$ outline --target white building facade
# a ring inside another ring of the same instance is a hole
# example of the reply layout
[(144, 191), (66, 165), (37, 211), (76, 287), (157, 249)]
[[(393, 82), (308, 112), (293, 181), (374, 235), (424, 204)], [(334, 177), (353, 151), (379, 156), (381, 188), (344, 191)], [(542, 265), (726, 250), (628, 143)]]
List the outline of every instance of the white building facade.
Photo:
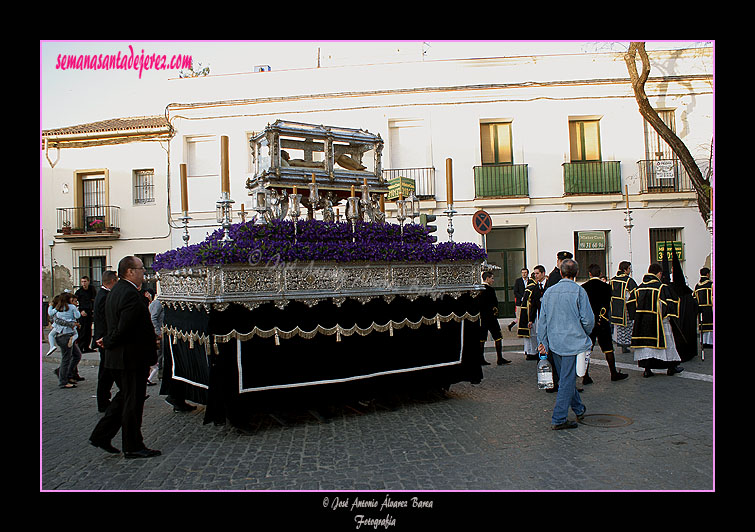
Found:
[[(155, 254), (171, 247), (171, 231), (167, 206), (167, 155), (172, 131), (164, 117), (134, 117), (126, 119), (113, 119), (43, 132), (41, 158), (42, 178), (41, 201), (43, 294), (49, 297), (64, 290), (79, 287), (82, 276), (87, 276), (96, 287), (100, 285), (102, 271), (106, 269), (116, 270), (120, 259), (128, 255), (138, 255), (149, 269)], [(53, 269), (57, 270), (55, 277), (51, 275)]]
[[(689, 284), (695, 285), (699, 268), (711, 263), (712, 235), (698, 211), (694, 190), (680, 163), (639, 114), (622, 53), (587, 54), (411, 62), (274, 71), (175, 80), (165, 100), (171, 138), (164, 150), (146, 142), (107, 147), (120, 169), (116, 185), (110, 172), (110, 197), (128, 205), (129, 226), (122, 206), (122, 237), (129, 236), (113, 243), (112, 256), (145, 243), (153, 254), (182, 245), (180, 165), (187, 164), (190, 243), (196, 243), (219, 226), (215, 219), (216, 202), (220, 197), (220, 136), (229, 136), (230, 183), (236, 222), (241, 205), (251, 217), (254, 205), (244, 184), (253, 175), (249, 138), (277, 120), (364, 129), (383, 138), (382, 166), (384, 178), (413, 177), (422, 213), (436, 215), (438, 241), (447, 241), (446, 159), (453, 161), (453, 240), (475, 242), (487, 248), (490, 263), (503, 268), (496, 281), (505, 316), (513, 309), (512, 285), (522, 268), (541, 264), (551, 271), (558, 250), (572, 251), (585, 274), (588, 263), (598, 263), (608, 278), (615, 274), (620, 261), (631, 260), (636, 280), (657, 260), (657, 241), (681, 242), (682, 262)], [(705, 49), (650, 52), (652, 71), (645, 88), (652, 105), (687, 146), (706, 172), (713, 134), (713, 50)], [(136, 156), (115, 151), (132, 149), (145, 152), (137, 166), (155, 168), (155, 206), (149, 211), (126, 200), (133, 189)], [(51, 199), (61, 201), (61, 184), (83, 170), (108, 166), (83, 153), (42, 174)], [(491, 216), (494, 228), (484, 237), (472, 228), (473, 213), (483, 209)], [(44, 215), (46, 233), (57, 231), (50, 211)], [(387, 202), (388, 219), (395, 222), (395, 204)], [(627, 199), (631, 216), (631, 240), (626, 225)]]

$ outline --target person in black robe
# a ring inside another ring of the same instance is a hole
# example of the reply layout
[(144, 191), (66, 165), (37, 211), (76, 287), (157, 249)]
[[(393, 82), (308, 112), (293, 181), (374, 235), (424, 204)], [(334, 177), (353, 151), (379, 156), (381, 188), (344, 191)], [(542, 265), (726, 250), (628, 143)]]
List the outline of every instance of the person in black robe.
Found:
[(698, 305), (693, 292), (687, 284), (684, 275), (673, 241), (671, 245), (672, 259), (671, 281), (668, 280), (668, 261), (665, 251), (663, 263), (664, 271), (664, 279), (679, 302), (678, 315), (670, 317), (676, 348), (682, 361), (686, 362), (698, 355), (697, 326)]
[(482, 274), (482, 280), (485, 287), (484, 292), (480, 295), (481, 335), (480, 339), (481, 343), (481, 365), (490, 365), (484, 358), (484, 344), (487, 340), (488, 332), (490, 332), (493, 338), (497, 354), (497, 365), (503, 365), (512, 362), (502, 357), (502, 332), (497, 319), (498, 311), (498, 302), (495, 290), (492, 285), (494, 281), (493, 272), (487, 271)]
[(648, 272), (643, 278), (642, 282), (627, 301), (627, 309), (635, 314), (632, 333), (631, 345), (634, 349), (633, 356), (639, 367), (644, 368), (643, 377), (653, 377), (652, 369), (666, 369), (669, 376), (682, 372), (680, 355), (677, 351), (670, 321), (670, 317), (678, 317), (678, 300), (668, 285), (662, 282), (663, 267), (656, 262), (648, 267)]
[(700, 335), (703, 348), (708, 347), (712, 347), (713, 340), (712, 336), (713, 328), (713, 308), (712, 287), (713, 283), (710, 277), (710, 268), (704, 267), (700, 269), (701, 280), (695, 285), (694, 296), (698, 304), (699, 324)]
[[(612, 294), (611, 287), (600, 279), (601, 271), (597, 264), (591, 264), (588, 268), (589, 280), (581, 285), (587, 293), (595, 318), (595, 324), (590, 336), (594, 347), (596, 340), (604, 355), (609, 367), (611, 381), (617, 381), (627, 378), (627, 374), (617, 371), (615, 364), (615, 359), (612, 340), (609, 315)], [(589, 366), (583, 378), (583, 386), (594, 382), (589, 375)]]

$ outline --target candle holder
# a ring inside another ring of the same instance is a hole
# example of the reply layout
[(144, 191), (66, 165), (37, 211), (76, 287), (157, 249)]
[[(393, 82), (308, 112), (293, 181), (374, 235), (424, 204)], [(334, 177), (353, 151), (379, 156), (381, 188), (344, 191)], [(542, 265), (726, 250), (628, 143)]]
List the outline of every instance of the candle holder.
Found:
[(229, 230), (232, 224), (232, 205), (234, 201), (230, 199), (229, 192), (223, 191), (221, 194), (221, 199), (216, 202), (216, 219), (222, 226), (224, 233), (224, 237), (220, 240), (223, 242), (232, 242), (233, 240), (229, 235)]
[(361, 217), (363, 221), (372, 221), (374, 217), (372, 206), (370, 199), (369, 192), (369, 188), (365, 181), (365, 183), (361, 185), (361, 198), (359, 201), (360, 212), (363, 213)]
[(266, 219), (268, 210), (267, 196), (268, 197), (267, 191), (263, 189), (257, 189), (255, 196), (255, 209), (257, 212), (257, 216), (255, 221), (255, 225), (262, 225), (266, 223)]
[(178, 219), (182, 222), (184, 230), (184, 234), (182, 236), (185, 245), (189, 245), (188, 244), (190, 237), (188, 229), (188, 223), (192, 218), (188, 216), (188, 211), (183, 211), (182, 216)]
[(294, 241), (296, 241), (297, 235), (297, 227), (298, 219), (301, 213), (301, 199), (302, 195), (297, 193), (293, 193), (289, 195), (290, 216), (293, 222), (294, 230)]
[(347, 199), (347, 219), (351, 222), (352, 226), (352, 241), (356, 241), (355, 240), (354, 232), (355, 233), (356, 220), (360, 218), (359, 209), (359, 198), (352, 196)]
[(407, 216), (411, 219), (411, 223), (414, 224), (414, 219), (420, 215), (420, 210), (419, 199), (415, 196), (414, 191), (411, 191), (410, 196), (406, 199), (407, 205)]
[(381, 208), (380, 205), (381, 200), (383, 197), (381, 194), (379, 199), (374, 193), (372, 196), (372, 211), (373, 215), (372, 219), (371, 219), (373, 223), (377, 223), (384, 224), (386, 219), (386, 215)]
[(449, 236), (449, 241), (453, 243), (453, 235), (454, 231), (453, 222), (453, 215), (457, 213), (453, 208), (453, 203), (449, 203), (447, 211), (442, 212), (448, 216), (448, 221), (447, 232)]
[(308, 184), (309, 192), (309, 215), (310, 219), (314, 219), (314, 212), (318, 207), (320, 201), (319, 190), (318, 186), (314, 181)]
[(400, 225), (401, 233), (401, 238), (403, 242), (403, 227), (404, 223), (407, 218), (407, 211), (406, 200), (400, 199), (396, 201), (397, 213), (396, 218)]

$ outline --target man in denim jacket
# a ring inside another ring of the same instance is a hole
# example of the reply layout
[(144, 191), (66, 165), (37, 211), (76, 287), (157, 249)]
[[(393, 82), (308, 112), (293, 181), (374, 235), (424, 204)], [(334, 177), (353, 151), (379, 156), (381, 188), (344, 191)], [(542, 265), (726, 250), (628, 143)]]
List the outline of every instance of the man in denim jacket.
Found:
[(565, 259), (560, 266), (562, 278), (557, 284), (546, 290), (541, 303), (540, 318), (538, 329), (538, 349), (541, 354), (547, 354), (550, 348), (559, 377), (559, 386), (552, 418), (552, 429), (557, 430), (577, 427), (577, 422), (567, 420), (568, 410), (570, 406), (579, 420), (583, 418), (586, 408), (583, 404), (576, 386), (576, 355), (592, 349), (592, 343), (589, 335), (594, 326), (594, 315), (586, 291), (574, 281), (578, 272), (578, 263), (571, 259)]

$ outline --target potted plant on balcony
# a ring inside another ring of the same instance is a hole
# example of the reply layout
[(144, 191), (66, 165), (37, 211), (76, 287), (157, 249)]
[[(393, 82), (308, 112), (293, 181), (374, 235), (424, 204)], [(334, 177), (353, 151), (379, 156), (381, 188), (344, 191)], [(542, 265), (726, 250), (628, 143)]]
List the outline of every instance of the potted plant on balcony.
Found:
[(105, 228), (105, 224), (104, 220), (96, 219), (89, 223), (91, 229), (93, 229), (99, 233), (103, 232)]
[(61, 233), (66, 235), (71, 234), (71, 222), (67, 220), (62, 223)]

